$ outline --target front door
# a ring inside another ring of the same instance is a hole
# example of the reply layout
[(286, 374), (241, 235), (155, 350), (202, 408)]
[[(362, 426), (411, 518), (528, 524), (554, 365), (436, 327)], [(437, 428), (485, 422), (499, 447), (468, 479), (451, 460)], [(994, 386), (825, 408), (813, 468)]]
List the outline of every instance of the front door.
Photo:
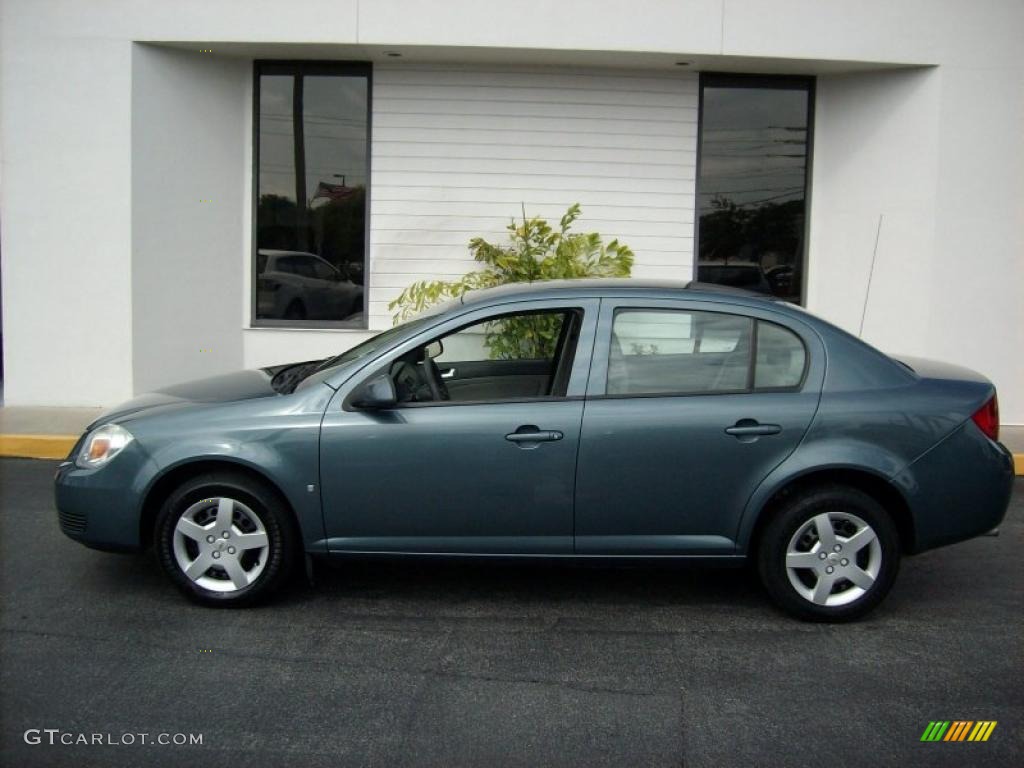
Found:
[(819, 343), (809, 330), (795, 331), (769, 312), (737, 314), (734, 307), (723, 313), (713, 304), (604, 301), (581, 439), (577, 485), (575, 551), (582, 554), (717, 555), (734, 553), (738, 524), (747, 501), (763, 478), (794, 450), (813, 418), (819, 397), (821, 369)]
[[(388, 353), (340, 389), (327, 410), (321, 432), (321, 488), (329, 550), (337, 552), (479, 553), (502, 554), (566, 554), (572, 552), (574, 480), (588, 364), (596, 320), (597, 300), (579, 300), (565, 304), (549, 301), (523, 302), (461, 316)], [(400, 402), (393, 408), (371, 411), (342, 408), (345, 396), (363, 380), (385, 369), (394, 378)]]

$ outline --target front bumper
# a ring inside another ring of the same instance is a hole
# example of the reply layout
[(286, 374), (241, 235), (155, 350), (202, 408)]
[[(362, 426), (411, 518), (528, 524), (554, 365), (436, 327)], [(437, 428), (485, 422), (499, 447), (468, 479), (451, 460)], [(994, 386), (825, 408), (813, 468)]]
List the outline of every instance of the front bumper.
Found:
[(61, 530), (68, 537), (90, 547), (108, 551), (136, 551), (144, 547), (141, 537), (141, 517), (145, 488), (145, 478), (152, 475), (152, 464), (134, 442), (105, 466), (98, 469), (84, 469), (75, 465), (73, 459), (79, 446), (75, 447), (67, 460), (58, 467), (55, 477), (55, 501)]

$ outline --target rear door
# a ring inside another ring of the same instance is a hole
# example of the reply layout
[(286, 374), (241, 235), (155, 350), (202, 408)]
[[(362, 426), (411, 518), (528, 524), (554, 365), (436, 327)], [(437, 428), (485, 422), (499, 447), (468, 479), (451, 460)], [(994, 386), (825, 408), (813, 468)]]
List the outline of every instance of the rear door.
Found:
[(732, 554), (743, 507), (761, 480), (795, 449), (816, 412), (824, 368), (821, 342), (809, 328), (786, 315), (714, 302), (603, 300), (602, 305), (580, 441), (575, 510), (575, 552), (583, 554)]

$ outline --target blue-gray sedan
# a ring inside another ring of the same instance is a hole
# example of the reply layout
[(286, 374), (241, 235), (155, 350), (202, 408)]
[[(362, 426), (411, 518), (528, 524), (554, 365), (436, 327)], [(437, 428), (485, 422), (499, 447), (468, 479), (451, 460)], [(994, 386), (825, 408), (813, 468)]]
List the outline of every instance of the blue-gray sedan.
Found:
[(318, 556), (523, 557), (620, 561), (707, 561), (755, 565), (769, 594), (783, 609), (808, 620), (848, 620), (880, 603), (895, 579), (900, 557), (977, 536), (997, 527), (1007, 510), (1013, 476), (1011, 455), (999, 442), (995, 387), (982, 376), (956, 366), (916, 359), (895, 360), (824, 321), (786, 303), (713, 286), (627, 281), (570, 281), (508, 287), (479, 292), (389, 330), (331, 359), (225, 375), (141, 396), (107, 413), (89, 428), (55, 476), (60, 526), (68, 536), (98, 549), (135, 550), (153, 545), (170, 578), (189, 596), (209, 605), (250, 604), (279, 588), (296, 562)]

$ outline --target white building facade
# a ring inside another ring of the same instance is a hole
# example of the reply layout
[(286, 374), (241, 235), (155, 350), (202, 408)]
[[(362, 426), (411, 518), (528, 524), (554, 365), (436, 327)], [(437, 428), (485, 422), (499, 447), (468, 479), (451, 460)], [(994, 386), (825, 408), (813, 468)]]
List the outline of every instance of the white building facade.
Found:
[[(700, 259), (710, 268), (741, 267), (885, 351), (944, 359), (982, 371), (998, 385), (1004, 423), (1024, 423), (1024, 66), (1017, 49), (1024, 30), (1024, 4), (1016, 0), (638, 0), (631, 2), (444, 0), (177, 0), (173, 2), (4, 0), (0, 20), (0, 260), (5, 405), (109, 405), (155, 387), (236, 369), (327, 357), (393, 324), (388, 303), (414, 280), (456, 277), (474, 266), (466, 244), (477, 235), (500, 242), (510, 219), (525, 213), (555, 220), (574, 202), (584, 209), (578, 228), (627, 242), (636, 254), (633, 276), (693, 280)], [(712, 198), (754, 229), (766, 203), (791, 203), (785, 246), (732, 242), (704, 216)], [(792, 95), (804, 121), (770, 117)], [(295, 266), (295, 253), (314, 253), (321, 261)]]

